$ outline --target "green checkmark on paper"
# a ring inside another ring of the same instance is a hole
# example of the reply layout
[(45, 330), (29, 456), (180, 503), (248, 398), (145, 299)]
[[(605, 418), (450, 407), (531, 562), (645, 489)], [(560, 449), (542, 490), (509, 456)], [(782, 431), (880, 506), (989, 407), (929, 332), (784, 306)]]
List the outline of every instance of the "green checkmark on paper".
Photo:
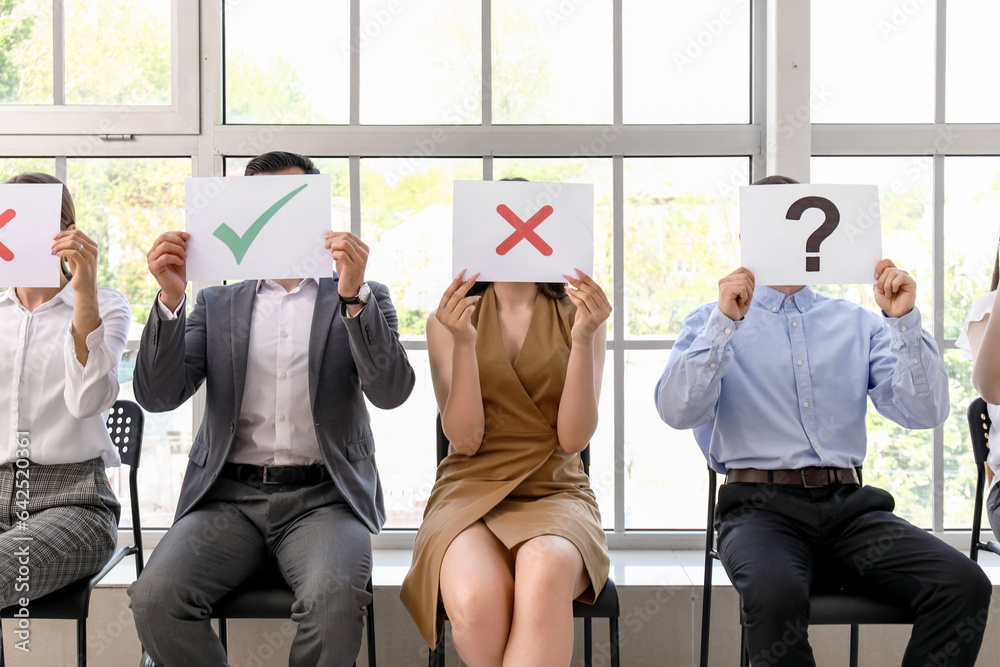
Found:
[(233, 254), (238, 266), (250, 247), (269, 220), (286, 204), (296, 195), (308, 186), (304, 184), (283, 197), (265, 211), (241, 237), (225, 223), (221, 224), (212, 235), (224, 242)]

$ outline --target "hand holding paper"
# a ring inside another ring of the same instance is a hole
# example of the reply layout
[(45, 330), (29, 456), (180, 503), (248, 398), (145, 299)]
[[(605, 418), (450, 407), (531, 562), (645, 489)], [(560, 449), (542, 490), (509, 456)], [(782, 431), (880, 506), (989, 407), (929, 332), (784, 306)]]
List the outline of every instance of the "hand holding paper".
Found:
[(599, 327), (603, 326), (611, 313), (612, 307), (605, 293), (598, 283), (581, 271), (576, 269), (577, 278), (566, 275), (562, 276), (572, 285), (567, 294), (577, 308), (576, 315), (571, 334), (575, 343), (589, 343), (593, 338)]
[(755, 287), (755, 279), (753, 274), (743, 266), (719, 280), (719, 293), (718, 306), (722, 313), (735, 322), (743, 319), (750, 307)]
[(477, 303), (482, 296), (466, 297), (467, 292), (474, 286), (479, 274), (475, 274), (466, 281), (465, 276), (466, 272), (464, 268), (444, 292), (435, 314), (436, 319), (450, 332), (456, 345), (462, 343), (475, 345), (477, 334), (475, 327), (471, 323), (471, 316)]
[(899, 318), (909, 313), (915, 305), (916, 291), (916, 282), (907, 272), (900, 269), (889, 259), (884, 259), (878, 263), (875, 273), (876, 283), (873, 287), (875, 301), (888, 317)]
[(167, 309), (171, 311), (175, 310), (183, 299), (187, 284), (186, 272), (187, 244), (190, 234), (182, 231), (175, 231), (162, 234), (155, 240), (151, 249), (147, 254), (147, 266), (161, 288), (160, 300)]

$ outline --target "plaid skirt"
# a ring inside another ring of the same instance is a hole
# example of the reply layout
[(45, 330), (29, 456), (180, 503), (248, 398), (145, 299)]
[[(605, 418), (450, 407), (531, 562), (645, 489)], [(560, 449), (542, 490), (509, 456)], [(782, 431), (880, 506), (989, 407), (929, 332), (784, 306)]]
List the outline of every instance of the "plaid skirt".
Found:
[(30, 601), (97, 571), (107, 563), (116, 548), (120, 505), (111, 488), (101, 458), (78, 463), (50, 465), (6, 463), (0, 466), (0, 608), (14, 605), (30, 607)]

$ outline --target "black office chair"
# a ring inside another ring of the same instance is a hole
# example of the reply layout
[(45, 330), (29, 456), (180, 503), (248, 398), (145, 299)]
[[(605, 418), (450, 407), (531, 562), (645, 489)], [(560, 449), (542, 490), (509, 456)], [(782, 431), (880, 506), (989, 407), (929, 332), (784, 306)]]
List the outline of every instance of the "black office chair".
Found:
[[(850, 625), (850, 666), (858, 666), (859, 626), (863, 624), (912, 624), (916, 615), (910, 608), (891, 601), (881, 599), (856, 592), (835, 591), (831, 592), (815, 592), (810, 595), (810, 625)], [(719, 558), (715, 545), (714, 519), (715, 515), (717, 480), (717, 473), (709, 467), (708, 511), (707, 516), (701, 640), (701, 667), (708, 667), (712, 589), (713, 561)], [(750, 664), (743, 617), (741, 612), (741, 647), (740, 666), (746, 667)]]
[(986, 463), (989, 453), (989, 431), (991, 427), (991, 420), (988, 414), (986, 402), (981, 398), (976, 398), (969, 406), (967, 415), (974, 456), (977, 468), (977, 479), (970, 553), (970, 558), (977, 563), (980, 550), (985, 550), (1000, 555), (1000, 545), (995, 541), (981, 542), (980, 537), (983, 505), (986, 486)]
[[(577, 601), (573, 602), (573, 618), (582, 618), (584, 627), (584, 667), (592, 667), (593, 655), (592, 618), (608, 618), (610, 642), (609, 653), (611, 667), (620, 667), (619, 648), (619, 629), (620, 605), (615, 582), (609, 577), (593, 605), (581, 603)], [(446, 628), (442, 626), (441, 635), (436, 648), (428, 651), (428, 667), (445, 667)], [(440, 414), (436, 420), (436, 444), (438, 465), (447, 456), (450, 444), (443, 431)], [(590, 461), (589, 446), (580, 453), (585, 472), (589, 477)]]
[[(211, 617), (219, 619), (219, 637), (228, 654), (227, 619), (250, 619), (289, 618), (294, 600), (293, 592), (278, 571), (270, 569), (260, 573), (243, 584), (241, 588), (226, 595), (213, 606)], [(374, 596), (367, 609), (366, 629), (369, 667), (376, 667), (375, 631), (374, 616)], [(366, 590), (373, 595), (373, 587), (371, 577), (366, 584)]]
[[(113, 568), (127, 556), (135, 555), (136, 575), (140, 575), (143, 565), (141, 527), (139, 513), (137, 487), (137, 473), (140, 461), (144, 416), (139, 406), (131, 401), (120, 400), (115, 403), (109, 413), (107, 425), (110, 436), (119, 453), (122, 463), (129, 466), (129, 490), (132, 518), (133, 545), (118, 547), (106, 565), (97, 573), (76, 581), (29, 603), (30, 619), (60, 619), (77, 620), (77, 666), (83, 667), (87, 665), (86, 624), (89, 613), (90, 599), (94, 588)], [(15, 605), (0, 610), (0, 618), (14, 618), (20, 607)], [(4, 664), (2, 645), (0, 641), (0, 667)]]

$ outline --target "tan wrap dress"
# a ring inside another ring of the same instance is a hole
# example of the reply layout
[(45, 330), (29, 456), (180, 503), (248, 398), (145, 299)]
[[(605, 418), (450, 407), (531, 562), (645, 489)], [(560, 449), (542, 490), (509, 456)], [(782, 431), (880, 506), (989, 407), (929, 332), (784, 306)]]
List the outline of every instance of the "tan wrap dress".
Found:
[(569, 299), (552, 300), (538, 293), (531, 322), (518, 358), (511, 365), (500, 336), (494, 291), (491, 285), (483, 295), (472, 318), (478, 332), (476, 347), (487, 432), (479, 451), (472, 457), (452, 451), (437, 468), (437, 477), (416, 538), (412, 566), (403, 583), (400, 596), (427, 643), (433, 647), (437, 643), (444, 611), (439, 606), (440, 569), (446, 550), (457, 535), (481, 518), (508, 550), (538, 535), (563, 536), (580, 550), (591, 585), (579, 599), (592, 603), (603, 587), (610, 569), (607, 545), (599, 511), (579, 454), (567, 454), (559, 445), (556, 427), (559, 405), (568, 365), (575, 308)]

